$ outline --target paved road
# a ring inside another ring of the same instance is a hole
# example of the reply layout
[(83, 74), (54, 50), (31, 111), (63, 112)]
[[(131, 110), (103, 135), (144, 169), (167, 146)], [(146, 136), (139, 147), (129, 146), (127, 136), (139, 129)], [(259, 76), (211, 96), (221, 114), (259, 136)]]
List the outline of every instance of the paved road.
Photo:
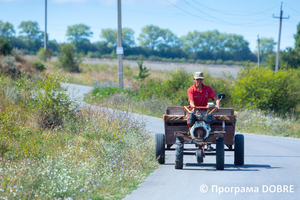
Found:
[[(139, 188), (124, 198), (126, 200), (180, 200), (219, 199), (271, 199), (300, 199), (300, 140), (296, 139), (258, 135), (248, 134), (244, 134), (245, 138), (245, 166), (238, 167), (233, 164), (233, 152), (225, 152), (225, 171), (215, 171), (215, 156), (206, 157), (203, 164), (197, 164), (195, 156), (184, 156), (184, 165), (183, 170), (175, 170), (174, 165), (174, 152), (166, 152), (166, 164), (162, 165), (151, 174)], [(159, 118), (145, 116), (147, 123), (147, 127), (153, 135), (164, 132), (163, 121)], [(80, 90), (79, 94), (83, 94), (92, 89), (92, 87), (71, 85), (69, 89), (76, 88)], [(204, 192), (199, 191), (201, 187)]]

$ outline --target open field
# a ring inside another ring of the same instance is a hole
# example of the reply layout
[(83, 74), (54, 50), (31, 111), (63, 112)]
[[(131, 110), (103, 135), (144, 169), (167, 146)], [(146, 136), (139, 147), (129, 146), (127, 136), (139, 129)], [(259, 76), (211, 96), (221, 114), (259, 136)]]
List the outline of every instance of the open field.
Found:
[[(146, 69), (155, 70), (159, 70), (168, 72), (173, 71), (179, 68), (183, 68), (188, 72), (202, 71), (207, 70), (213, 78), (214, 77), (222, 77), (225, 72), (226, 75), (230, 75), (236, 78), (240, 69), (242, 68), (241, 66), (231, 65), (213, 65), (185, 63), (161, 62), (143, 61), (144, 65), (148, 68)], [(84, 64), (92, 64), (107, 65), (114, 66), (112, 65), (118, 66), (118, 60), (91, 58), (84, 58), (83, 61)], [(132, 60), (123, 60), (123, 66), (130, 66), (130, 68), (136, 68), (138, 67), (137, 62), (138, 61)], [(24, 56), (28, 59), (37, 59), (37, 57), (35, 56)], [(57, 61), (57, 57), (53, 57), (50, 61)]]

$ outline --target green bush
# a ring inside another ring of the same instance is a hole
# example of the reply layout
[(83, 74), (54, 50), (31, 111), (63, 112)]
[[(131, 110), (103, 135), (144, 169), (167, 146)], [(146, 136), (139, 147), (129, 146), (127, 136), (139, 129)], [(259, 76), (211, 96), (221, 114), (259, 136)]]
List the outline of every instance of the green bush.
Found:
[(215, 61), (213, 60), (206, 60), (205, 64), (215, 64)]
[(218, 59), (216, 62), (216, 64), (223, 64), (223, 60), (222, 59)]
[(47, 69), (43, 63), (39, 61), (36, 61), (32, 63), (33, 67), (37, 70), (41, 72)]
[(151, 55), (153, 56), (149, 56), (148, 60), (151, 61), (162, 61), (162, 58), (157, 56)]
[(137, 62), (139, 69), (139, 74), (136, 76), (133, 77), (139, 81), (142, 81), (151, 74), (149, 72), (148, 74), (149, 70), (144, 66), (143, 68), (143, 63), (142, 59), (139, 59)]
[(179, 58), (175, 58), (174, 57), (173, 62), (180, 62), (180, 59)]
[(95, 52), (93, 52), (89, 51), (86, 56), (88, 58), (101, 58), (101, 53), (97, 51)]
[(52, 54), (52, 50), (50, 49), (45, 50), (42, 46), (37, 53), (38, 58), (44, 62), (46, 62), (46, 61), (51, 59)]
[(80, 72), (79, 70), (79, 66), (82, 61), (81, 57), (83, 57), (79, 54), (73, 52), (75, 52), (75, 48), (72, 44), (68, 43), (65, 43), (60, 46), (60, 50), (62, 54), (58, 56), (58, 60), (60, 63), (60, 67), (70, 72)]
[(183, 58), (179, 59), (179, 62), (184, 63), (186, 62), (186, 58)]
[(4, 74), (13, 75), (11, 76), (16, 76), (20, 74), (20, 69), (19, 69), (20, 67), (15, 64), (16, 60), (14, 56), (6, 56), (1, 60), (0, 67), (0, 73)]
[(61, 90), (60, 86), (61, 82), (66, 80), (66, 77), (61, 77), (59, 73), (57, 74), (51, 74), (47, 76), (43, 77), (37, 81), (37, 85), (40, 89), (36, 92), (37, 104), (37, 109), (38, 107), (40, 117), (38, 121), (39, 126), (44, 129), (52, 129), (63, 124), (64, 120), (67, 118), (72, 118), (72, 116), (75, 116), (76, 108), (77, 108), (72, 102), (65, 90)]
[(12, 47), (10, 43), (6, 40), (4, 39), (0, 39), (0, 55), (4, 55), (5, 56), (10, 55), (12, 51)]
[(266, 111), (271, 110), (278, 114), (285, 114), (295, 109), (299, 103), (300, 99), (299, 89), (300, 87), (300, 72), (295, 70), (279, 71), (275, 74), (271, 69), (265, 68), (258, 69), (257, 67), (252, 68), (248, 67), (242, 70), (236, 82), (235, 86), (234, 97), (237, 104), (242, 107), (249, 108), (253, 106)]

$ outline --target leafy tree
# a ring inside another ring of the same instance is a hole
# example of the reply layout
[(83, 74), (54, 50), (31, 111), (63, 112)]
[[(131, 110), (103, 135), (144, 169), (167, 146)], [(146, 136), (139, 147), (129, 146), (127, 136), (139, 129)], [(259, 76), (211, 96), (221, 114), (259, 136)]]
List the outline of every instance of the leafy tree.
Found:
[(158, 49), (161, 50), (167, 50), (171, 49), (171, 48), (179, 45), (179, 40), (177, 36), (172, 32), (168, 29), (162, 29), (161, 32), (161, 42), (158, 46)]
[(66, 36), (67, 36), (69, 41), (72, 41), (75, 45), (76, 49), (80, 49), (77, 47), (83, 43), (90, 43), (90, 41), (88, 38), (92, 36), (93, 32), (90, 31), (90, 27), (84, 24), (75, 24), (77, 25), (69, 26), (68, 25)]
[(300, 21), (299, 24), (297, 26), (297, 31), (295, 35), (294, 34), (295, 42), (295, 50), (299, 52), (300, 52)]
[[(260, 38), (260, 57), (262, 62), (267, 60), (268, 56), (271, 54), (275, 53), (274, 50), (276, 44), (278, 43), (274, 42), (274, 39), (272, 38)], [(255, 51), (255, 54), (257, 54), (257, 51)]]
[[(108, 47), (117, 47), (118, 30), (108, 28), (110, 29), (102, 29), (100, 36), (100, 38), (105, 39), (103, 40), (107, 43)], [(135, 45), (134, 38), (134, 31), (130, 28), (125, 28), (122, 28), (122, 46), (125, 48), (127, 48)]]
[(15, 31), (13, 25), (11, 23), (7, 22), (4, 23), (1, 19), (0, 22), (0, 37), (5, 38), (8, 40), (15, 34)]
[(60, 63), (62, 68), (70, 72), (80, 72), (79, 69), (79, 65), (82, 61), (81, 59), (81, 55), (79, 54), (74, 53), (75, 49), (76, 48), (72, 45), (74, 44), (67, 43), (63, 43), (60, 47), (60, 50), (62, 54), (58, 56), (58, 60)]
[(134, 37), (134, 33), (136, 33), (130, 28), (125, 28), (127, 27), (123, 28), (122, 29), (122, 46), (125, 48), (131, 47), (135, 45)]
[(195, 30), (196, 31), (190, 32), (189, 31), (187, 35), (180, 38), (183, 44), (182, 48), (189, 53), (193, 53), (198, 52), (202, 49), (201, 48), (203, 41), (201, 33)]
[(251, 54), (251, 52), (249, 46), (249, 42), (245, 40), (243, 36), (234, 34), (228, 34), (226, 40), (225, 44), (224, 42), (224, 47), (230, 52), (232, 60), (252, 60), (251, 55), (252, 57), (255, 55)]
[(143, 28), (141, 33), (138, 38), (141, 47), (148, 47), (152, 50), (157, 49), (159, 44), (160, 44), (161, 40), (162, 30), (157, 26), (151, 25), (149, 25)]
[(21, 29), (20, 34), (26, 34), (26, 37), (23, 39), (27, 39), (29, 41), (33, 41), (37, 39), (39, 39), (39, 34), (40, 36), (41, 32), (39, 28), (39, 26), (37, 22), (29, 21), (22, 21), (20, 25), (19, 24), (18, 28)]
[(117, 45), (117, 31), (116, 29), (112, 29), (108, 28), (109, 29), (102, 29), (101, 31), (100, 38), (104, 39), (104, 40), (108, 46), (112, 47), (116, 47)]
[(10, 43), (5, 39), (0, 39), (0, 55), (4, 55), (5, 56), (11, 54), (12, 50), (12, 47)]

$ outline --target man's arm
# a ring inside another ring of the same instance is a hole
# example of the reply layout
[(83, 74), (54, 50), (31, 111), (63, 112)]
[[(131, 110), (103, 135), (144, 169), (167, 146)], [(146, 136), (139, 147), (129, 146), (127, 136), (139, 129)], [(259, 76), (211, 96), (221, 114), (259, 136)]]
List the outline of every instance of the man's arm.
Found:
[(220, 101), (216, 96), (215, 98), (214, 96), (213, 101), (216, 101), (217, 107), (217, 111), (221, 110), (220, 109)]

